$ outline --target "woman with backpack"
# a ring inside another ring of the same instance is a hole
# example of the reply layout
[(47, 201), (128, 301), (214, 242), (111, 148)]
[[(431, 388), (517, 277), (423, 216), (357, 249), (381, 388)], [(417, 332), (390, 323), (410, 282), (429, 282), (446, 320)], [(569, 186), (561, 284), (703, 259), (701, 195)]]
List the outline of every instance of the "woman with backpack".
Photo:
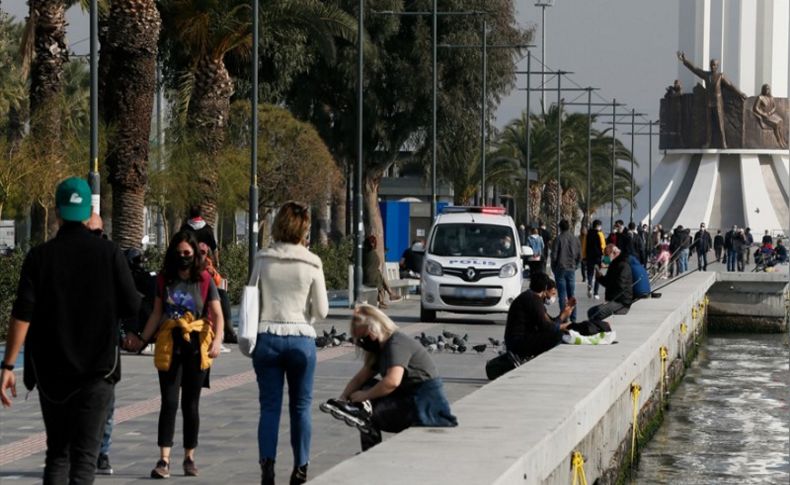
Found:
[(175, 430), (175, 421), (178, 408), (180, 390), (183, 419), (184, 458), (183, 467), (185, 476), (198, 476), (198, 471), (194, 457), (198, 443), (199, 423), (199, 402), (201, 389), (209, 385), (209, 373), (212, 362), (220, 353), (224, 323), (217, 288), (208, 273), (202, 269), (197, 240), (191, 231), (181, 231), (173, 236), (165, 255), (163, 267), (157, 278), (157, 287), (153, 310), (141, 335), (142, 345), (156, 337), (154, 360), (159, 376), (161, 399), (157, 443), (160, 448), (160, 457), (151, 473), (151, 478), (168, 478), (170, 474), (170, 456)]

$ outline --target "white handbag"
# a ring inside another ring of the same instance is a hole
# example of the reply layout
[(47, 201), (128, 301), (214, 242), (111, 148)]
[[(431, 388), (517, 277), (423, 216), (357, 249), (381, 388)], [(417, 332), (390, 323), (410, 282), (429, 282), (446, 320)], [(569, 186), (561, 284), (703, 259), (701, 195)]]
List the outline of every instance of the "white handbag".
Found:
[(255, 262), (249, 283), (243, 289), (240, 302), (239, 314), (238, 337), (238, 347), (242, 354), (251, 358), (255, 347), (259, 322), (259, 315), (260, 307), (259, 303), (260, 293), (258, 288), (259, 272), (259, 262)]

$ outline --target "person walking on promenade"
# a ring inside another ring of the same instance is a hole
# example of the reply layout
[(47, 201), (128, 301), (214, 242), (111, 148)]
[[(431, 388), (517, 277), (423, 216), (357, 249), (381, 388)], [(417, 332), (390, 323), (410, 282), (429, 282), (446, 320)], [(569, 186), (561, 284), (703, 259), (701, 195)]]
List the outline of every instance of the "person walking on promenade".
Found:
[(695, 234), (693, 244), (694, 250), (696, 251), (698, 263), (698, 270), (703, 271), (707, 271), (707, 253), (710, 251), (712, 244), (710, 233), (706, 229), (705, 224), (701, 222), (699, 231)]
[(530, 270), (530, 278), (534, 275), (540, 273), (545, 273), (545, 261), (543, 258), (545, 243), (539, 232), (539, 228), (530, 228), (531, 233), (527, 241), (526, 245), (532, 249), (532, 256), (528, 257), (528, 262)]
[[(553, 242), (551, 254), (552, 258), (552, 270), (556, 280), (559, 296), (559, 303), (561, 308), (564, 308), (567, 300), (575, 297), (575, 271), (581, 259), (581, 250), (578, 238), (574, 236), (570, 230), (570, 225), (568, 221), (564, 219), (559, 222), (559, 228), (560, 232)], [(575, 306), (570, 318), (572, 322), (576, 321)]]
[(586, 242), (588, 230), (583, 224), (580, 229), (579, 239), (581, 251), (581, 265), (580, 263), (581, 271), (582, 283), (586, 283)]
[(321, 259), (307, 249), (307, 240), (310, 228), (310, 208), (295, 202), (287, 202), (278, 211), (272, 228), (273, 245), (256, 254), (253, 276), (258, 275), (261, 299), (258, 333), (252, 357), (259, 390), (260, 416), (258, 428), (259, 456), (263, 485), (274, 485), (275, 465), (284, 382), (288, 381), (291, 444), (294, 460), (290, 484), (297, 485), (306, 482), (312, 432), (310, 412), (313, 394), (313, 384), (316, 365), (316, 351), (314, 322), (325, 318), (328, 313), (328, 301), (322, 263)]
[(747, 253), (749, 248), (745, 234), (744, 229), (738, 229), (738, 230), (733, 238), (733, 246), (734, 258), (738, 273), (739, 272), (743, 272), (745, 268), (745, 253)]
[(209, 386), (209, 377), (212, 360), (220, 355), (224, 329), (223, 315), (216, 286), (200, 260), (198, 242), (193, 231), (180, 231), (173, 236), (165, 254), (163, 266), (157, 278), (157, 289), (153, 310), (141, 335), (143, 343), (155, 338), (154, 362), (158, 372), (161, 397), (157, 443), (160, 448), (160, 457), (151, 473), (151, 478), (169, 478), (171, 457), (180, 392), (183, 421), (183, 444), (184, 450), (183, 471), (186, 476), (198, 476), (198, 469), (195, 462), (195, 450), (198, 446), (199, 424), (199, 404), (201, 389)]
[(631, 267), (629, 263), (629, 256), (621, 252), (618, 247), (610, 243), (605, 247), (604, 263), (609, 265), (605, 276), (600, 271), (596, 269), (596, 277), (606, 289), (605, 296), (605, 303), (591, 307), (588, 311), (588, 320), (602, 320), (614, 314), (627, 314), (633, 301), (633, 276)]
[(135, 316), (140, 302), (131, 273), (122, 252), (114, 243), (93, 235), (85, 225), (91, 214), (91, 191), (86, 181), (75, 177), (62, 181), (56, 189), (55, 202), (60, 227), (55, 237), (29, 251), (22, 266), (16, 299), (13, 306), (0, 379), (0, 397), (4, 406), (10, 407), (16, 394), (16, 377), (12, 369), (24, 341), (24, 385), (30, 390), (37, 386), (47, 440), (43, 484), (89, 484), (94, 482), (100, 443), (115, 385), (120, 379), (119, 343), (120, 319)]
[(754, 238), (749, 227), (747, 227), (744, 232), (745, 246), (743, 250), (744, 251), (745, 263), (746, 265), (750, 264), (751, 258), (751, 249), (754, 245)]
[(541, 256), (542, 265), (542, 272), (546, 272), (547, 268), (547, 262), (549, 259), (549, 250), (551, 246), (552, 240), (552, 234), (547, 228), (546, 224), (543, 220), (539, 220), (539, 233), (542, 240), (544, 244), (543, 249)]
[[(459, 423), (451, 411), (437, 368), (427, 351), (420, 343), (400, 331), (396, 324), (380, 310), (370, 305), (360, 303), (355, 310), (351, 320), (350, 333), (355, 343), (364, 353), (364, 362), (361, 368), (347, 384), (338, 399), (331, 399), (320, 405), (320, 409), (359, 428), (362, 452), (382, 442), (382, 432), (398, 433), (412, 426), (443, 427), (455, 427)], [(374, 378), (377, 373), (381, 376), (380, 380)]]
[(670, 268), (670, 278), (681, 273), (682, 264), (680, 260), (683, 241), (683, 235), (684, 229), (682, 225), (678, 225), (674, 230), (670, 239), (670, 250), (672, 266)]
[(737, 235), (738, 231), (737, 225), (733, 225), (730, 231), (727, 232), (724, 237), (724, 245), (727, 270), (729, 272), (735, 271), (738, 258), (737, 256), (738, 252), (734, 247), (734, 241)]
[(376, 236), (371, 234), (365, 241), (363, 257), (363, 284), (377, 289), (377, 300), (379, 308), (387, 308), (388, 306), (385, 300), (385, 292), (389, 297), (390, 302), (396, 302), (401, 300), (400, 296), (395, 295), (387, 283), (387, 279), (382, 272), (382, 268), (381, 261), (376, 250), (378, 242)]
[(724, 238), (722, 234), (721, 229), (718, 229), (713, 241), (713, 246), (715, 254), (716, 259), (717, 263), (721, 261), (722, 253), (724, 246)]
[(600, 220), (594, 220), (591, 229), (587, 234), (586, 251), (586, 266), (584, 269), (587, 273), (587, 297), (592, 298), (599, 299), (599, 282), (596, 277), (596, 269), (600, 268), (604, 249), (606, 245), (602, 229), (602, 224)]

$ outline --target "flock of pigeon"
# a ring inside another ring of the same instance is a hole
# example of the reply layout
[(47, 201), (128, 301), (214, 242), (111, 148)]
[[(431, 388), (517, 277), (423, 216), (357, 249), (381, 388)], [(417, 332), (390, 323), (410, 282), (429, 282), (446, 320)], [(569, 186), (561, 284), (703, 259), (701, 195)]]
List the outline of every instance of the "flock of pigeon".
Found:
[[(440, 334), (434, 337), (423, 332), (418, 336), (413, 337), (429, 352), (438, 352), (447, 351), (455, 353), (463, 354), (470, 348), (479, 354), (483, 353), (490, 345), (495, 350), (500, 348), (501, 344), (500, 340), (488, 337), (489, 344), (484, 343), (470, 346), (468, 333), (462, 336), (449, 331), (445, 330)], [(339, 346), (346, 342), (353, 343), (351, 338), (344, 332), (339, 334), (333, 325), (329, 331), (323, 330), (323, 335), (316, 337), (315, 341), (317, 348), (326, 348)]]

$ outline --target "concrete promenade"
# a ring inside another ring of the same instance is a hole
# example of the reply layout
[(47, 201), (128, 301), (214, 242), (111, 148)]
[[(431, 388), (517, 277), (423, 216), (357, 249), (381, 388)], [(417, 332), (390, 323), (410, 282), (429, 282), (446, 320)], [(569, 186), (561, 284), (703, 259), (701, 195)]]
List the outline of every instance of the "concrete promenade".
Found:
[[(196, 461), (201, 474), (193, 483), (256, 483), (259, 479), (257, 443), (258, 404), (255, 377), (250, 361), (231, 346), (234, 352), (220, 355), (212, 370), (210, 390), (205, 390), (201, 402), (201, 429)], [(151, 356), (123, 355), (123, 378), (116, 390), (116, 422), (110, 456), (115, 473), (112, 477), (98, 477), (97, 483), (131, 483), (146, 479), (158, 456), (156, 433), (159, 404), (158, 383)], [(317, 403), (337, 395), (361, 363), (350, 343), (342, 346), (318, 351), (313, 410), (313, 439), (309, 477), (314, 478), (358, 453), (359, 449), (358, 434), (355, 430), (319, 411)], [(24, 400), (25, 392), (20, 382), (17, 388), (20, 394), (11, 410), (0, 410), (0, 483), (27, 484), (40, 483), (45, 445), (37, 392), (31, 393), (28, 400)], [(428, 324), (419, 322), (419, 302), (412, 297), (406, 301), (392, 305), (388, 313), (405, 332), (416, 335), (423, 331), (430, 335), (436, 335), (445, 329), (462, 335), (468, 332), (470, 344), (488, 343), (489, 336), (501, 340), (504, 332), (504, 315), (476, 317), (440, 314), (438, 323)], [(466, 354), (435, 353), (434, 358), (444, 379), (449, 398), (453, 403), (479, 389), (487, 383), (484, 372), (485, 361), (495, 356), (497, 352), (489, 346), (483, 354), (476, 354), (470, 347)], [(292, 465), (286, 397), (283, 410), (276, 469), (279, 481), (287, 481)], [(347, 331), (350, 309), (333, 309), (327, 319), (317, 325), (318, 334), (334, 325), (340, 332)], [(173, 479), (183, 480), (181, 469), (181, 418), (179, 413), (172, 462)], [(588, 306), (601, 302), (586, 298), (584, 284), (577, 280), (576, 294), (579, 301), (579, 319), (583, 320)], [(480, 445), (473, 440), (462, 444), (464, 449), (473, 449)], [(719, 263), (708, 269), (723, 269)], [(561, 352), (580, 350), (568, 347)]]

